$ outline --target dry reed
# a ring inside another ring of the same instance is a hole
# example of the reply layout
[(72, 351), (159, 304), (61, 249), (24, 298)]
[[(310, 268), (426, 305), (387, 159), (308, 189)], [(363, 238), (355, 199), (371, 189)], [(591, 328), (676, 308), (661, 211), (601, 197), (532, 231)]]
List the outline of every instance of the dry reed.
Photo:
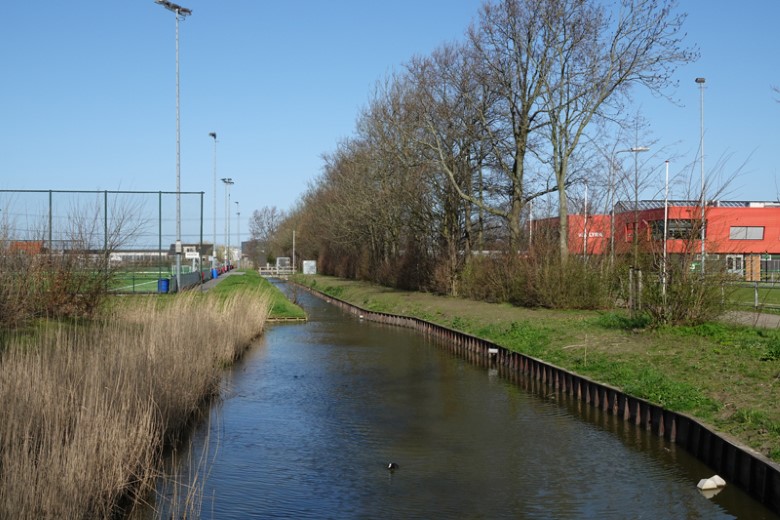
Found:
[(205, 399), (218, 393), (223, 368), (234, 361), (262, 330), (271, 304), (264, 293), (242, 291), (223, 300), (183, 293), (162, 307), (154, 299), (138, 304), (121, 306), (88, 327), (62, 324), (42, 329), (36, 346), (11, 340), (0, 359), (0, 518), (107, 518), (120, 516), (153, 487), (154, 479), (161, 466), (162, 447), (173, 442)]

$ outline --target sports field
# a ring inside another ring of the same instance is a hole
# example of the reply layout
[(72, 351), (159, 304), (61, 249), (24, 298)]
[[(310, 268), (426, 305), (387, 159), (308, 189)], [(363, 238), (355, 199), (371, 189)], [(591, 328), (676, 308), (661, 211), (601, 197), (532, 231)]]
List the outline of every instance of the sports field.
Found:
[[(159, 280), (166, 280), (170, 281), (175, 275), (172, 269), (168, 266), (157, 268), (149, 267), (136, 270), (125, 270), (116, 272), (112, 278), (111, 291), (121, 293), (150, 293), (159, 292)], [(182, 274), (193, 272), (191, 266), (182, 265)]]

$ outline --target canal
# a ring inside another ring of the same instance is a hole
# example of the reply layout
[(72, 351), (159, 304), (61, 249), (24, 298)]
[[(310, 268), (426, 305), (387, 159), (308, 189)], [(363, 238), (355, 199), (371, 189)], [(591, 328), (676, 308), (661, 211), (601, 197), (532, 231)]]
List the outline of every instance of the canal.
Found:
[[(193, 433), (192, 462), (175, 480), (187, 481), (196, 473), (201, 484), (200, 517), (217, 519), (332, 518), (575, 518), (774, 519), (779, 518), (733, 486), (727, 486), (713, 497), (704, 497), (695, 484), (715, 473), (673, 445), (608, 415), (531, 383), (459, 359), (413, 331), (364, 322), (308, 294), (300, 295), (311, 321), (305, 324), (270, 326), (262, 338), (226, 376), (224, 398), (212, 407), (208, 419)], [(386, 468), (391, 461), (399, 466), (392, 472)]]

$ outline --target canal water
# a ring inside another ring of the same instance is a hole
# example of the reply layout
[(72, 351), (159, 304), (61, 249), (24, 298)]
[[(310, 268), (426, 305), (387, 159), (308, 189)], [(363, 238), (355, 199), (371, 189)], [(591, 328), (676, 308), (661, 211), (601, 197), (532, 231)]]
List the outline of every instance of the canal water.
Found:
[[(201, 484), (200, 518), (229, 519), (471, 518), (726, 519), (730, 518), (773, 519), (777, 517), (731, 485), (709, 499), (695, 487), (698, 481), (715, 473), (675, 446), (608, 415), (535, 384), (459, 359), (412, 331), (365, 322), (305, 293), (300, 298), (310, 318), (307, 324), (273, 325), (226, 377), (224, 398), (211, 409), (210, 416), (193, 434), (191, 458)], [(196, 472), (186, 468), (180, 482)], [(386, 468), (391, 461), (399, 466), (392, 472)]]

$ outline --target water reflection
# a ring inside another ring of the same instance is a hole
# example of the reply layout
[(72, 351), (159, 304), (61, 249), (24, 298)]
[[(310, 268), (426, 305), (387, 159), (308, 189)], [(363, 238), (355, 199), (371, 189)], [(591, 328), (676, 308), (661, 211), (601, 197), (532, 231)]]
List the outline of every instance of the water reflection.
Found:
[[(363, 322), (305, 294), (299, 294), (312, 320), (304, 325), (273, 326), (226, 379), (226, 399), (212, 410), (210, 422), (194, 433), (195, 446), (207, 446), (210, 461), (201, 510), (202, 518), (472, 518), (777, 518), (731, 486), (708, 501), (696, 488), (697, 481), (713, 472), (667, 442), (548, 388), (489, 367), (478, 367), (452, 355), (411, 331)], [(401, 467), (392, 473), (385, 468), (391, 460)]]

